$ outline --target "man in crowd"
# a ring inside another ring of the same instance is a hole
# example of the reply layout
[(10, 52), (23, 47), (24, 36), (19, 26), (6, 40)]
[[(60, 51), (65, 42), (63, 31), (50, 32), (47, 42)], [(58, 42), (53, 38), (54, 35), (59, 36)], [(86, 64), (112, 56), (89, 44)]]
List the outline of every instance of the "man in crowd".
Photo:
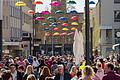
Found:
[(105, 67), (105, 71), (106, 75), (104, 76), (102, 80), (120, 80), (120, 75), (116, 74), (114, 71), (114, 65), (111, 63), (107, 63)]
[(66, 73), (64, 70), (64, 66), (62, 65), (58, 65), (58, 75), (57, 73), (54, 79), (55, 80), (71, 80), (69, 73)]

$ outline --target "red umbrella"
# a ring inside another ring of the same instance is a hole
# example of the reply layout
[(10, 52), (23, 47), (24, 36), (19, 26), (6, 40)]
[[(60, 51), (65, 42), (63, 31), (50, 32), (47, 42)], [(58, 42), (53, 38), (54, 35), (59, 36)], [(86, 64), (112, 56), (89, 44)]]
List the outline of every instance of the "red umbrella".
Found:
[(57, 1), (52, 1), (50, 5), (53, 6), (61, 6), (61, 2)]
[(66, 26), (67, 28), (68, 24), (69, 23), (63, 23), (62, 26)]
[(78, 20), (78, 16), (73, 16), (72, 15), (71, 20)]
[(46, 18), (42, 17), (36, 17), (35, 20), (44, 20)]
[(43, 4), (43, 2), (39, 1), (34, 1), (33, 3), (34, 5), (39, 4)]
[(42, 11), (41, 14), (50, 14), (50, 12), (48, 11)]
[(56, 27), (57, 28), (52, 29), (55, 31), (61, 30), (60, 29)]
[(28, 10), (28, 13), (30, 14), (34, 14), (36, 13), (32, 10)]

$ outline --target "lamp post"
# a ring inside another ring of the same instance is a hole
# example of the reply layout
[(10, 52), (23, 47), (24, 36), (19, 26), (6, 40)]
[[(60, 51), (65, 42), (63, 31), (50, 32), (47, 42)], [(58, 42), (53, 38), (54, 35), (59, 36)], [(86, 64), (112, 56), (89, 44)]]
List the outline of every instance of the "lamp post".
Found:
[(88, 60), (90, 60), (90, 56), (89, 51), (90, 51), (89, 46), (90, 48), (89, 43), (89, 28), (90, 24), (89, 15), (89, 0), (85, 0), (85, 40), (86, 38), (85, 43), (85, 50), (86, 64), (89, 65), (90, 65), (90, 61)]

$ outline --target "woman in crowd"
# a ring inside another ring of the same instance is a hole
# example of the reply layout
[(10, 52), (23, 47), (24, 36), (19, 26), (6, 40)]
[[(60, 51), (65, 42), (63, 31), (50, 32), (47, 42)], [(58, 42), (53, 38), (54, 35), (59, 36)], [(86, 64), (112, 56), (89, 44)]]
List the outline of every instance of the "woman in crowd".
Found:
[(27, 80), (36, 80), (36, 79), (35, 75), (31, 74), (27, 77)]
[(71, 78), (72, 78), (76, 75), (78, 71), (76, 66), (72, 66), (70, 73)]
[(51, 77), (51, 74), (49, 68), (46, 66), (44, 66), (42, 70), (40, 75), (39, 80), (45, 80), (46, 77)]
[(88, 66), (84, 66), (86, 67), (82, 70), (82, 78), (79, 80), (92, 80), (93, 76), (94, 76), (94, 72), (92, 68), (93, 67)]
[(28, 79), (27, 78), (30, 74), (34, 74), (33, 67), (32, 65), (28, 65), (26, 69), (25, 74), (23, 76), (24, 80)]
[(10, 71), (5, 71), (7, 72), (3, 72), (2, 76), (2, 80), (13, 80), (12, 75)]

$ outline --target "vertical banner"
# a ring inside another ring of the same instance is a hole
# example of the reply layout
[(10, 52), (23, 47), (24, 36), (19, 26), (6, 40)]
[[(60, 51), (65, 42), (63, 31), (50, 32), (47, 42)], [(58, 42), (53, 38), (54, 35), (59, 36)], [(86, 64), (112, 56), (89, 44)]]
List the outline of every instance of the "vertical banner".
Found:
[(3, 20), (3, 0), (0, 0), (0, 20)]

